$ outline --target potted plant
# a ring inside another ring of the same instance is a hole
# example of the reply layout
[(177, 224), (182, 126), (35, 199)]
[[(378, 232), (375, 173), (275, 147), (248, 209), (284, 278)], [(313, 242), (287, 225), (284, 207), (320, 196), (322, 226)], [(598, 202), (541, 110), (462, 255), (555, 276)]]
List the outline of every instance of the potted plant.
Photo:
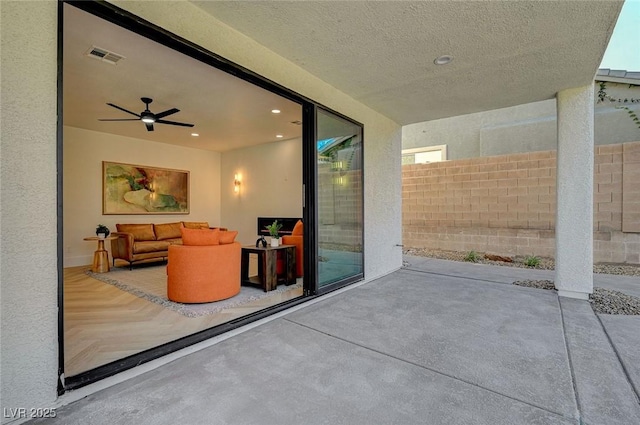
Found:
[(279, 237), (280, 239), (279, 231), (283, 225), (276, 220), (270, 225), (268, 225), (264, 227), (268, 230), (271, 237), (271, 246), (274, 247), (278, 247), (279, 245)]
[(107, 237), (110, 233), (110, 231), (108, 227), (102, 224), (98, 224), (97, 228), (96, 229), (96, 234), (99, 238), (103, 239)]

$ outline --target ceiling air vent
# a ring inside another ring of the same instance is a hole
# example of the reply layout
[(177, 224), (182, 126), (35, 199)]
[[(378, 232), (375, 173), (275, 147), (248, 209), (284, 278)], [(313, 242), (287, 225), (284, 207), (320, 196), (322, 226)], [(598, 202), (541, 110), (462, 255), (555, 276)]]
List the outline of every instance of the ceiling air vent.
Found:
[(86, 55), (92, 58), (94, 58), (114, 65), (118, 63), (120, 60), (124, 59), (124, 56), (115, 53), (95, 46), (93, 46), (87, 51)]

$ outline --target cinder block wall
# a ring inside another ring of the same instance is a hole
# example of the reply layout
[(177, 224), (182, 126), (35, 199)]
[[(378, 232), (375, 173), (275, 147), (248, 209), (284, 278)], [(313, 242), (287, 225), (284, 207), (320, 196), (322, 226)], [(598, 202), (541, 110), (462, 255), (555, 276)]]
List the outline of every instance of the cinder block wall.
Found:
[(361, 170), (338, 171), (331, 168), (331, 164), (318, 164), (318, 179), (319, 185), (318, 200), (319, 230), (318, 239), (320, 244), (345, 245), (355, 248), (361, 249), (362, 239), (362, 221), (361, 223), (362, 203)]
[[(403, 165), (403, 244), (408, 247), (466, 251), (474, 250), (506, 255), (533, 255), (553, 257), (555, 252), (556, 166), (556, 151), (535, 152), (468, 159), (427, 164)], [(595, 155), (594, 204), (594, 261), (640, 263), (640, 233), (623, 232), (623, 172), (626, 187), (640, 187), (640, 163), (636, 161), (640, 153), (640, 142), (598, 146)], [(627, 209), (639, 204), (628, 201), (624, 217), (634, 221), (638, 216)], [(635, 228), (629, 223), (625, 222), (625, 229)]]

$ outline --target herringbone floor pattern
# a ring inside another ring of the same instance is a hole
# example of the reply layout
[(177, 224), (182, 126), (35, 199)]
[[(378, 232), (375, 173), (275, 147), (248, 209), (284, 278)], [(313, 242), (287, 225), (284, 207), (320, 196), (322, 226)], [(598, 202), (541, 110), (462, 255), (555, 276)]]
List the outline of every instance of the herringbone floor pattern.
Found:
[(201, 317), (189, 318), (87, 276), (84, 272), (89, 266), (83, 266), (64, 269), (64, 332), (65, 376), (73, 376), (91, 369), (179, 338), (198, 332), (302, 295), (302, 288), (293, 289), (237, 307), (227, 309), (219, 313)]

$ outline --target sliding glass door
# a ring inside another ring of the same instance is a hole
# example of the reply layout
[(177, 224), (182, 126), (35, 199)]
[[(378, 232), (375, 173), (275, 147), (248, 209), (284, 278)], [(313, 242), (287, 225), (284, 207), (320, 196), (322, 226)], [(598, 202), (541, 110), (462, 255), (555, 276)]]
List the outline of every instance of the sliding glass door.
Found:
[(318, 290), (362, 278), (364, 270), (363, 243), (363, 154), (362, 146), (363, 136), (362, 126), (323, 109), (317, 108), (316, 132), (317, 166), (317, 256)]

